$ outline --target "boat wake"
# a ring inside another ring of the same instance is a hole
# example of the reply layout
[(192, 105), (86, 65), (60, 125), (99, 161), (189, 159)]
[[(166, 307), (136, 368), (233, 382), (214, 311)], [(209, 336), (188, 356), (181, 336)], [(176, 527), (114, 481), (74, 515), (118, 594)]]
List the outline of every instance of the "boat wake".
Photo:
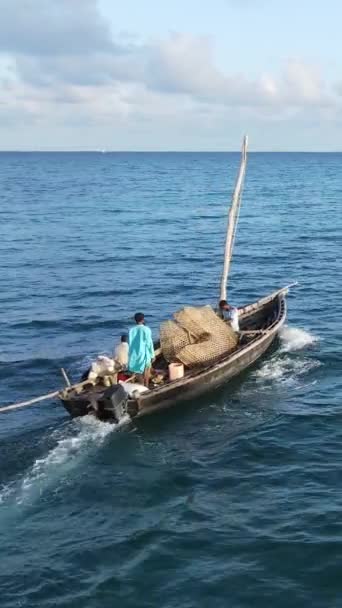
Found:
[(281, 352), (291, 352), (301, 350), (307, 348), (316, 344), (319, 340), (317, 336), (313, 335), (306, 331), (300, 328), (292, 327), (285, 326), (280, 332), (281, 348)]
[(255, 376), (259, 379), (265, 380), (281, 381), (279, 382), (293, 383), (298, 381), (298, 377), (303, 375), (320, 366), (320, 362), (319, 361), (308, 358), (295, 359), (290, 357), (281, 357), (275, 356), (273, 359), (263, 364), (259, 370), (255, 372)]
[(281, 347), (270, 359), (262, 364), (261, 368), (256, 371), (253, 375), (260, 381), (268, 381), (291, 385), (298, 384), (302, 376), (307, 374), (321, 365), (320, 361), (310, 356), (304, 356), (302, 351), (311, 347), (318, 342), (318, 338), (302, 329), (293, 327), (285, 327), (280, 334)]
[(103, 423), (92, 416), (87, 416), (74, 420), (61, 430), (56, 430), (49, 437), (49, 441), (56, 443), (45, 456), (36, 459), (31, 468), (21, 477), (0, 488), (0, 505), (14, 502), (19, 505), (32, 503), (43, 495), (45, 491), (62, 479), (67, 482), (71, 471), (86, 457), (103, 443), (109, 435), (130, 423), (130, 418), (127, 414), (118, 424)]

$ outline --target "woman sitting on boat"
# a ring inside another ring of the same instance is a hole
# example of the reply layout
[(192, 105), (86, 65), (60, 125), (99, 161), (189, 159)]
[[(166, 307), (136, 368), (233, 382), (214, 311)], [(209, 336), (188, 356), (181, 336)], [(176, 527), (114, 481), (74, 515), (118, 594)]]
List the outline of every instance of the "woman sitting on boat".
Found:
[(122, 334), (120, 343), (116, 347), (114, 351), (114, 361), (120, 365), (121, 369), (126, 370), (128, 366), (129, 348), (128, 342), (128, 338), (127, 334)]

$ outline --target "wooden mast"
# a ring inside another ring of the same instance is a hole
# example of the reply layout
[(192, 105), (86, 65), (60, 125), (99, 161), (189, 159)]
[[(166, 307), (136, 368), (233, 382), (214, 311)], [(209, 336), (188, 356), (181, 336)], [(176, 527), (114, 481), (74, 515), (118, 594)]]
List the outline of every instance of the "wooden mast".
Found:
[(231, 205), (228, 216), (228, 222), (226, 239), (224, 257), (224, 262), (220, 288), (220, 300), (226, 300), (227, 296), (227, 284), (235, 237), (238, 217), (241, 201), (241, 196), (247, 161), (247, 154), (248, 138), (246, 135), (243, 141), (240, 166), (232, 198)]

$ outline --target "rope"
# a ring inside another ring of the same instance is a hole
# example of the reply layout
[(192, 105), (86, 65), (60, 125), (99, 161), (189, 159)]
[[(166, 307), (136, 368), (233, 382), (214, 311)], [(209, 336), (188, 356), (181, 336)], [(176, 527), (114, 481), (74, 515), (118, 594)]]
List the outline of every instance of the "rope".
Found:
[(13, 410), (32, 405), (41, 401), (51, 399), (57, 396), (61, 392), (58, 390), (32, 399), (27, 401), (20, 402), (15, 404), (5, 406), (0, 408), (0, 413), (4, 413), (8, 411)]

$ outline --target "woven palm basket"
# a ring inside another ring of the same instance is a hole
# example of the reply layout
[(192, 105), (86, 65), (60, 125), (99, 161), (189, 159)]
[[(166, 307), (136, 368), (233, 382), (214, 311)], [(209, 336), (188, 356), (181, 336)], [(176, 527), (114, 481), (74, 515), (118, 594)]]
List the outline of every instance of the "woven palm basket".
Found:
[(235, 348), (238, 341), (238, 337), (228, 324), (219, 318), (210, 306), (201, 307), (187, 307), (173, 314), (176, 322), (168, 321), (161, 324), (160, 333), (161, 348), (165, 358), (169, 362), (177, 359), (190, 368), (198, 366), (204, 366), (212, 363)]

